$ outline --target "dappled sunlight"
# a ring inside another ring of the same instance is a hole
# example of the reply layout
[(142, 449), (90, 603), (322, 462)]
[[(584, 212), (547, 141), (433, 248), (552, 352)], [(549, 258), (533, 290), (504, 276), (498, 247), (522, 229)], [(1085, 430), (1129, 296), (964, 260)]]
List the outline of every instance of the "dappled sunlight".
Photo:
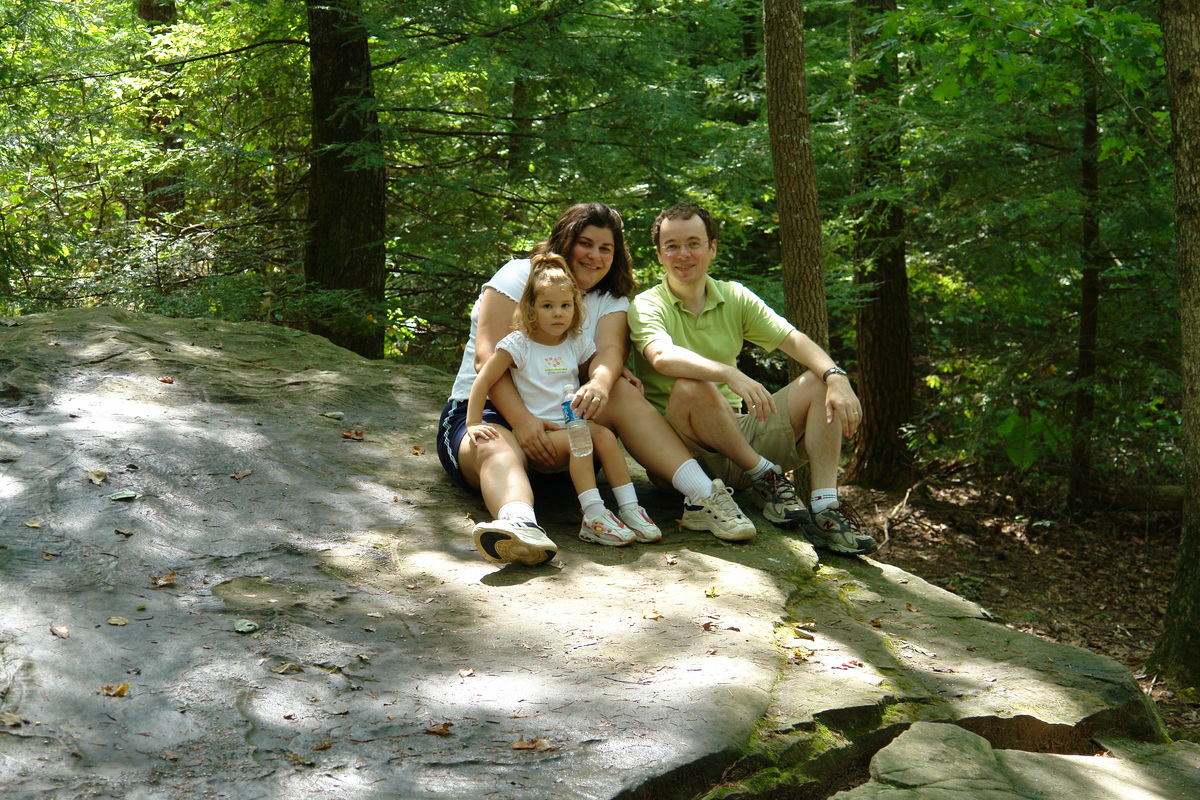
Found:
[(19, 480), (4, 474), (0, 474), (0, 501), (10, 501), (15, 499), (25, 492), (25, 488)]

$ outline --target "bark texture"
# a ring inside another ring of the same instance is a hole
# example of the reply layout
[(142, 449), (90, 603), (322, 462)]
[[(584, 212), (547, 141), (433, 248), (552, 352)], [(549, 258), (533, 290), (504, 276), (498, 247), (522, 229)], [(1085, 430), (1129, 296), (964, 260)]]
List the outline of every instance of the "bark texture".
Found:
[(362, 312), (315, 320), (311, 329), (341, 346), (369, 358), (383, 357), (383, 328), (370, 317), (382, 308), (385, 278), (385, 179), (366, 30), (361, 26), (359, 0), (308, 0), (313, 146), (308, 215), (310, 228), (305, 264), (306, 280), (320, 288), (356, 292), (362, 297)]
[(1183, 524), (1172, 594), (1167, 606), (1163, 633), (1149, 662), (1179, 690), (1200, 688), (1200, 4), (1190, 0), (1164, 0), (1159, 6), (1171, 109), (1173, 176), (1175, 197), (1177, 262), (1179, 269), (1182, 348), (1184, 481)]

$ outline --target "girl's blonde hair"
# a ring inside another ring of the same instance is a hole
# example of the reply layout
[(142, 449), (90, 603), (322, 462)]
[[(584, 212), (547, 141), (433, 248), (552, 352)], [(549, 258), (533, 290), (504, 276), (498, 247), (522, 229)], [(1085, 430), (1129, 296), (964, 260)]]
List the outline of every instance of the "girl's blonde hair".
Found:
[(554, 253), (534, 254), (531, 259), (532, 268), (519, 304), (514, 327), (528, 335), (532, 334), (536, 327), (537, 299), (541, 292), (552, 287), (566, 288), (570, 293), (574, 303), (574, 314), (568, 330), (568, 334), (578, 334), (582, 326), (584, 309), (582, 295), (563, 257)]

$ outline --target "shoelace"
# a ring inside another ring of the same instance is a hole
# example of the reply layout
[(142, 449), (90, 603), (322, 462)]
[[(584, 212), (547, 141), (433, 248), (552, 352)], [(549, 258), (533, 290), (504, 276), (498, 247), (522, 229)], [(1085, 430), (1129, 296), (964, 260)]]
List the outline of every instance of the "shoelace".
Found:
[(793, 486), (779, 473), (773, 470), (769, 470), (764, 476), (764, 480), (769, 484), (773, 492), (784, 502), (796, 502), (797, 498)]
[(855, 531), (864, 535), (870, 535), (865, 533), (867, 526), (862, 517), (855, 507), (844, 500), (839, 500), (839, 509), (826, 509), (840, 515)]

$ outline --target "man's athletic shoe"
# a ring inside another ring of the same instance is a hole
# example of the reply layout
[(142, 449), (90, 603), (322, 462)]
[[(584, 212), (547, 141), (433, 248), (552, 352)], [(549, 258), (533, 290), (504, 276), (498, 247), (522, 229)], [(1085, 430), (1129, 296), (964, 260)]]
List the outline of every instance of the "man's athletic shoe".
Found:
[(750, 491), (751, 497), (761, 508), (765, 517), (773, 523), (789, 526), (801, 523), (809, 516), (807, 510), (797, 498), (793, 485), (780, 472), (770, 469), (760, 478), (752, 483)]
[(756, 531), (754, 525), (740, 510), (732, 497), (732, 489), (726, 487), (720, 479), (714, 479), (713, 484), (713, 492), (707, 497), (700, 499), (697, 504), (685, 503), (681, 523), (683, 527), (692, 530), (706, 530), (712, 532), (717, 538), (729, 541), (740, 541), (754, 538)]
[(481, 522), (474, 527), (473, 536), (476, 548), (485, 559), (494, 563), (517, 562), (532, 566), (548, 561), (556, 555), (557, 547), (548, 537), (543, 529), (533, 522), (501, 519), (488, 522)]
[(627, 545), (636, 540), (634, 531), (625, 526), (610, 510), (606, 509), (599, 515), (590, 519), (584, 519), (579, 534), (579, 538), (586, 542), (615, 547)]
[(652, 543), (660, 541), (662, 537), (661, 531), (649, 518), (644, 508), (638, 505), (619, 510), (618, 515), (623, 524), (635, 534), (635, 540), (640, 543)]
[(868, 554), (873, 552), (879, 547), (874, 538), (860, 530), (862, 524), (857, 515), (847, 506), (843, 508), (839, 502), (835, 502), (823, 511), (809, 514), (807, 519), (803, 521), (803, 530), (807, 538), (814, 546), (828, 549), (836, 553), (849, 554)]

